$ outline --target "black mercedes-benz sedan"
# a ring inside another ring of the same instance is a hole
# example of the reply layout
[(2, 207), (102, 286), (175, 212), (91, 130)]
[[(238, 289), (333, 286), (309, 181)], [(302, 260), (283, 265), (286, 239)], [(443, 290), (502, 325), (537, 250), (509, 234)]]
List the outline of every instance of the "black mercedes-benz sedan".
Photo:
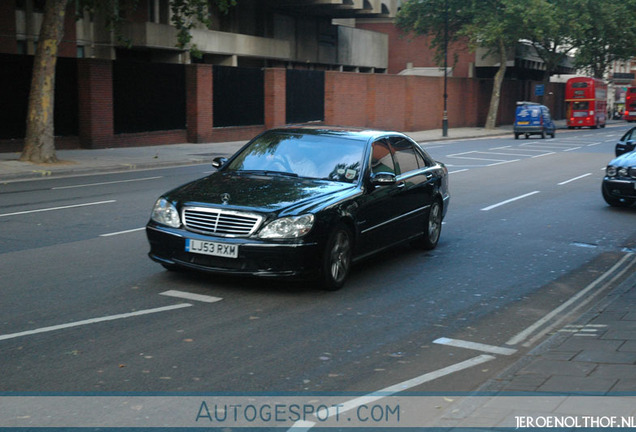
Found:
[(241, 275), (289, 277), (315, 280), (325, 289), (334, 290), (342, 287), (355, 261), (400, 243), (411, 242), (423, 249), (434, 249), (439, 242), (443, 219), (449, 204), (448, 171), (443, 164), (435, 161), (412, 139), (400, 133), (392, 132), (312, 127), (275, 129), (259, 134), (229, 159), (218, 158), (212, 163), (218, 169), (215, 173), (167, 192), (157, 200), (146, 229), (151, 249), (148, 256), (168, 269), (192, 269)]
[(621, 207), (628, 207), (636, 203), (636, 150), (623, 154), (611, 161), (606, 168), (606, 174), (602, 183), (602, 193), (606, 202), (612, 206)]

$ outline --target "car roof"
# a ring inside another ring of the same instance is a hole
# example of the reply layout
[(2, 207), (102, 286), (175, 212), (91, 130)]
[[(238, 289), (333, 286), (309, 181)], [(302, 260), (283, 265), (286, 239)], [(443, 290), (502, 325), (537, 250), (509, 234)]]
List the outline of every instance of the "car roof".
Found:
[(272, 129), (265, 132), (266, 133), (288, 133), (312, 135), (338, 136), (353, 139), (363, 140), (365, 141), (389, 135), (400, 136), (406, 136), (400, 132), (350, 127), (326, 126), (317, 125), (315, 126), (289, 126)]

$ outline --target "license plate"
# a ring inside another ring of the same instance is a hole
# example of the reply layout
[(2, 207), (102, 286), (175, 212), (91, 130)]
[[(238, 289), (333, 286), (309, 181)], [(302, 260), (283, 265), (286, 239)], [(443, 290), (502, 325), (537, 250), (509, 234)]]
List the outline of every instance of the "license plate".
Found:
[(516, 123), (519, 125), (527, 125), (530, 123), (527, 121), (520, 121)]
[(186, 239), (186, 243), (185, 248), (186, 252), (208, 255), (230, 258), (238, 258), (238, 246), (236, 245), (190, 239)]

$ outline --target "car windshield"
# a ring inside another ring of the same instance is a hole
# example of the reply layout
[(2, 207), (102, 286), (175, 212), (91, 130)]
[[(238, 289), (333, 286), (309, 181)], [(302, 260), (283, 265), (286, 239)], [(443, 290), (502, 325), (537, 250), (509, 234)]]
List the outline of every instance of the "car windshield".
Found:
[(277, 131), (264, 134), (257, 138), (235, 158), (231, 162), (226, 169), (232, 171), (273, 175), (287, 175), (297, 177), (322, 179), (342, 182), (353, 183), (357, 181), (360, 175), (365, 145), (364, 141), (351, 139), (336, 133), (301, 133), (293, 132)]

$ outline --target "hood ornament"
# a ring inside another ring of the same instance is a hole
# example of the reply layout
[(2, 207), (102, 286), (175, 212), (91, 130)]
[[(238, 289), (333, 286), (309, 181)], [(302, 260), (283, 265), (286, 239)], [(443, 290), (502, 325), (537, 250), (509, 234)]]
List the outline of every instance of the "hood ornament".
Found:
[(220, 195), (222, 203), (223, 204), (228, 204), (231, 198), (230, 194), (228, 193), (224, 193)]

